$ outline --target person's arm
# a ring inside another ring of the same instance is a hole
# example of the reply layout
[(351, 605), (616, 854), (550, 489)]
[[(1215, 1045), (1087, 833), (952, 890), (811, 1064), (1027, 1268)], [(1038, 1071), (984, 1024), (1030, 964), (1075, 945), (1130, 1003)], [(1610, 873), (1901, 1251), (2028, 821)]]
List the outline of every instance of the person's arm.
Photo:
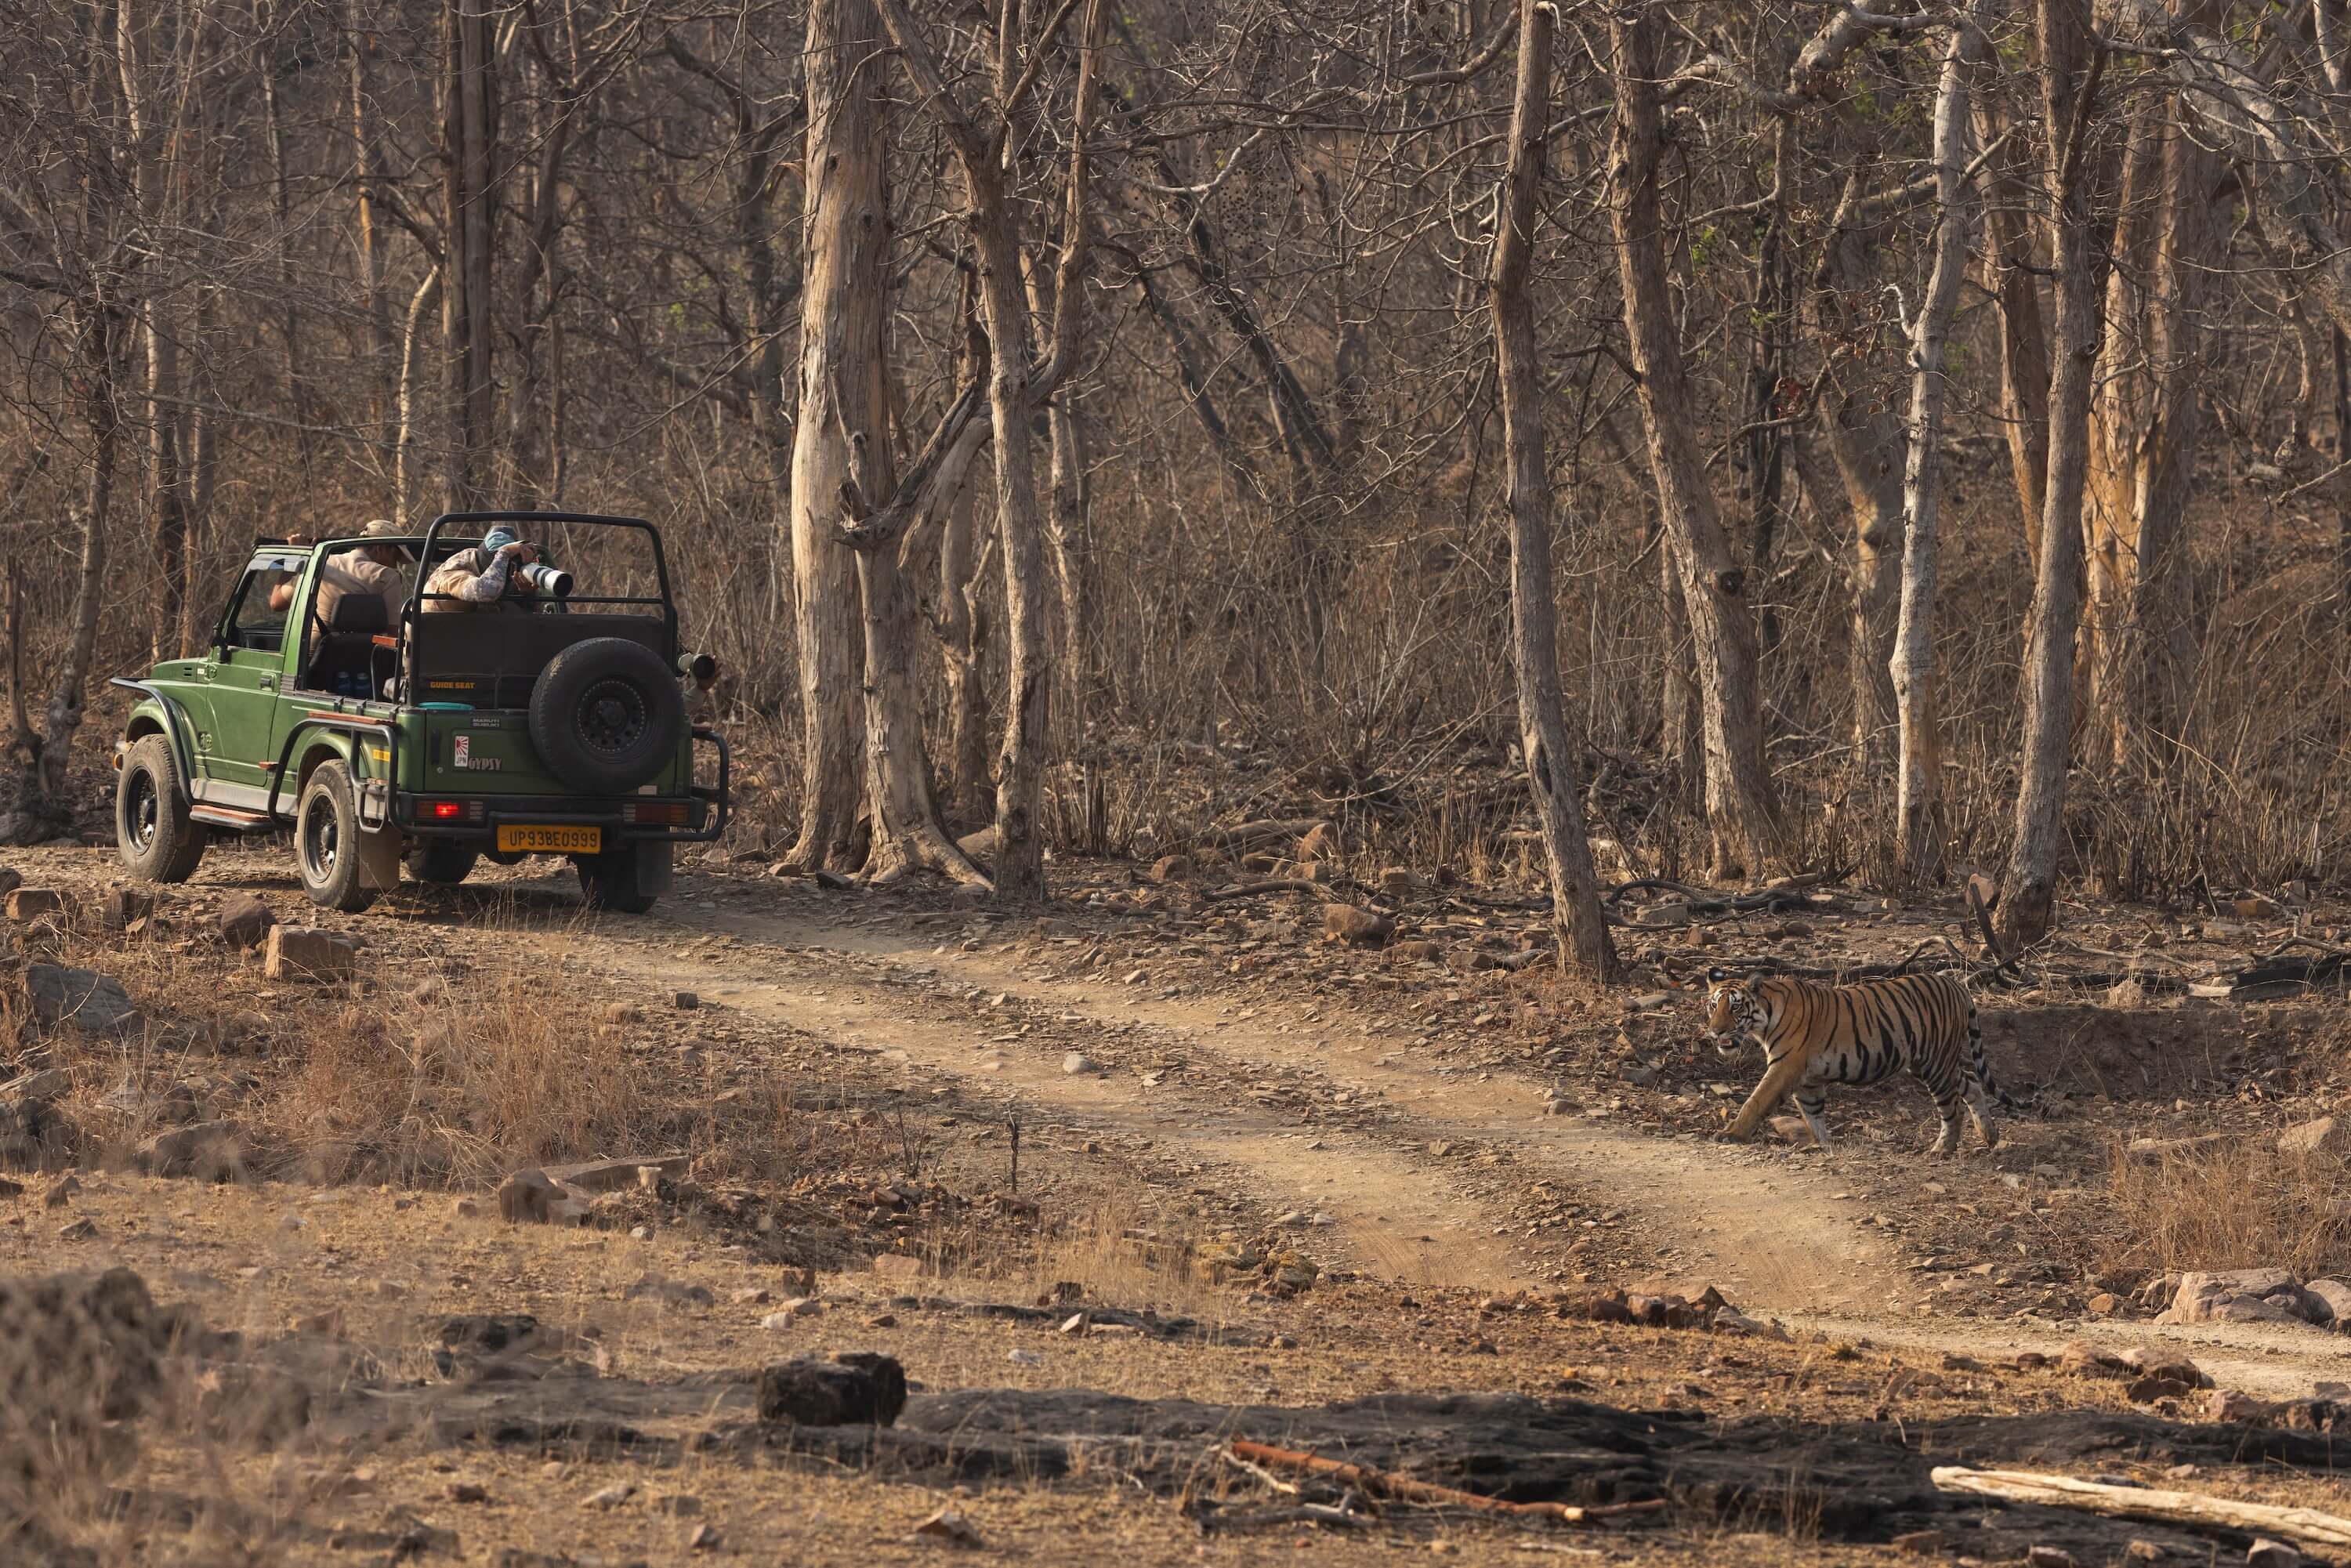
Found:
[(454, 597), (471, 603), (493, 603), (505, 595), (514, 563), (528, 552), (528, 546), (521, 544), (510, 544), (500, 548), (482, 572), (472, 577), (450, 591)]
[(268, 595), (268, 606), (273, 612), (283, 612), (289, 607), (295, 592), (298, 579), (290, 577), (272, 587)]

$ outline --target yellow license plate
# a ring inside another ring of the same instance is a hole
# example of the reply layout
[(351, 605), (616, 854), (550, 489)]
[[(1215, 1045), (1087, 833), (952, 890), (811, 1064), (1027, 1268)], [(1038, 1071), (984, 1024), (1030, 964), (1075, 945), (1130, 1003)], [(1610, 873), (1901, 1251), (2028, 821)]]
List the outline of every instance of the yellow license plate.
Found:
[(569, 853), (596, 853), (601, 852), (601, 828), (594, 826), (547, 825), (500, 825), (496, 832), (496, 848), (501, 852)]

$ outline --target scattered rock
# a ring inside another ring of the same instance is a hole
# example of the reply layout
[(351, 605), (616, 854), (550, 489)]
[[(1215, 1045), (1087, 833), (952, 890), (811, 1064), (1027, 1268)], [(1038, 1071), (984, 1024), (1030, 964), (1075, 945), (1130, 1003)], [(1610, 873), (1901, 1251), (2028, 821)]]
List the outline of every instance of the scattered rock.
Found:
[(2327, 1321), (2342, 1330), (2351, 1331), (2351, 1283), (2330, 1277), (2305, 1281), (2301, 1288), (2304, 1297), (2325, 1308)]
[(721, 1543), (721, 1538), (718, 1531), (710, 1524), (704, 1522), (696, 1525), (688, 1536), (686, 1544), (689, 1550), (700, 1552), (715, 1551)]
[(1295, 860), (1305, 862), (1332, 858), (1343, 852), (1336, 827), (1327, 821), (1318, 823), (1297, 841)]
[(0, 1085), (0, 1102), (12, 1101), (43, 1104), (61, 1097), (70, 1091), (72, 1084), (71, 1075), (64, 1069), (51, 1068), (25, 1073)]
[(584, 1500), (585, 1505), (591, 1508), (609, 1511), (627, 1501), (636, 1494), (638, 1489), (633, 1482), (623, 1481), (604, 1488), (591, 1494)]
[(908, 1390), (904, 1370), (895, 1358), (878, 1352), (839, 1353), (830, 1362), (803, 1359), (768, 1366), (759, 1374), (757, 1407), (763, 1421), (807, 1426), (893, 1425), (904, 1406)]
[(1889, 1544), (1898, 1551), (1918, 1555), (1941, 1555), (1949, 1549), (1952, 1539), (1946, 1531), (1927, 1529), (1908, 1532), (1893, 1537)]
[(2035, 1544), (2029, 1547), (2025, 1558), (2028, 1568), (2080, 1568), (2079, 1561), (2069, 1552), (2058, 1547), (2043, 1544)]
[(2297, 1568), (2304, 1559), (2298, 1550), (2283, 1542), (2264, 1538), (2256, 1538), (2249, 1549), (2246, 1561), (2254, 1568)]
[(1398, 962), (1437, 962), (1443, 951), (1441, 946), (1433, 940), (1414, 939), (1393, 943), (1388, 948), (1392, 960)]
[(2255, 1422), (2266, 1418), (2272, 1408), (2271, 1403), (2238, 1390), (2215, 1389), (2208, 1396), (2204, 1407), (2204, 1419), (2217, 1423)]
[(127, 887), (115, 887), (110, 891), (102, 907), (101, 921), (105, 930), (122, 934), (135, 925), (151, 919), (156, 912), (157, 902), (154, 894), (147, 890)]
[(7, 917), (20, 923), (47, 919), (60, 926), (71, 925), (71, 909), (64, 894), (57, 890), (18, 886), (6, 894), (5, 907)]
[(1100, 1064), (1081, 1051), (1072, 1051), (1066, 1053), (1062, 1064), (1064, 1074), (1080, 1075), (1095, 1073), (1101, 1071)]
[(1399, 866), (1391, 866), (1381, 870), (1378, 879), (1382, 892), (1389, 896), (1399, 897), (1410, 894), (1417, 887), (1417, 880), (1409, 870)]
[(642, 1172), (648, 1167), (656, 1170), (660, 1176), (674, 1179), (685, 1175), (689, 1157), (684, 1155), (628, 1155), (544, 1168), (544, 1176), (555, 1185), (571, 1191), (599, 1193), (642, 1186)]
[(449, 1490), (450, 1500), (461, 1504), (482, 1504), (489, 1501), (489, 1494), (486, 1488), (480, 1483), (459, 1481), (452, 1484)]
[(955, 1509), (944, 1507), (914, 1527), (914, 1535), (918, 1541), (975, 1550), (984, 1545), (983, 1538), (963, 1513)]
[(2264, 1298), (2294, 1287), (2291, 1274), (2278, 1268), (2217, 1271), (2193, 1271), (2183, 1274), (2170, 1306), (2158, 1321), (2171, 1322), (2294, 1321), (2294, 1315), (2269, 1306)]
[(509, 1223), (549, 1223), (554, 1218), (554, 1206), (565, 1196), (542, 1169), (528, 1168), (513, 1172), (497, 1188), (496, 1198), (501, 1218)]
[(690, 991), (681, 990), (674, 993), (673, 999), (674, 1007), (678, 1010), (697, 1010), (701, 1004), (697, 994)]
[(36, 963), (26, 966), (25, 981), (35, 1016), (44, 1022), (63, 1022), (82, 1033), (105, 1037), (122, 1037), (142, 1032), (146, 1021), (119, 981), (89, 969)]
[(1084, 1335), (1091, 1322), (1091, 1314), (1085, 1312), (1080, 1312), (1062, 1321), (1058, 1326), (1057, 1332), (1064, 1335)]
[(2290, 1127), (2279, 1134), (2276, 1144), (2279, 1152), (2290, 1156), (2336, 1155), (2351, 1151), (2351, 1119), (2329, 1115)]
[(1190, 856), (1179, 853), (1163, 856), (1150, 867), (1149, 876), (1154, 883), (1164, 884), (1188, 882), (1195, 873), (1195, 865)]
[(2101, 1292), (2091, 1296), (2086, 1303), (2086, 1309), (2091, 1315), (2101, 1317), (2112, 1316), (2121, 1310), (2122, 1303), (2119, 1298), (2110, 1292)]
[(666, 1307), (682, 1310), (707, 1309), (715, 1304), (716, 1296), (706, 1286), (676, 1281), (646, 1273), (627, 1287), (623, 1292), (624, 1300), (651, 1300)]
[(141, 1142), (137, 1150), (138, 1164), (149, 1176), (186, 1176), (210, 1181), (235, 1180), (244, 1171), (245, 1134), (239, 1124), (224, 1119), (190, 1124), (155, 1134)]
[(2157, 1543), (2144, 1539), (2134, 1539), (2126, 1546), (2124, 1554), (2126, 1560), (2136, 1563), (2151, 1563), (2162, 1561), (2167, 1555), (2165, 1549)]
[(261, 946), (277, 918), (267, 905), (256, 898), (246, 897), (231, 901), (220, 911), (218, 927), (223, 941), (233, 950), (246, 951)]
[(76, 1176), (68, 1174), (57, 1177), (47, 1186), (41, 1196), (41, 1206), (46, 1209), (54, 1209), (66, 1207), (73, 1197), (82, 1191), (82, 1186)]
[(93, 1221), (86, 1217), (70, 1221), (57, 1231), (58, 1239), (70, 1241), (94, 1239), (99, 1233)]
[(302, 979), (329, 980), (349, 977), (355, 970), (358, 946), (351, 939), (318, 927), (293, 927), (275, 924), (268, 929), (265, 945), (265, 978), (276, 981)]
[(872, 1271), (884, 1279), (908, 1281), (920, 1278), (925, 1271), (922, 1259), (906, 1254), (886, 1253), (873, 1256), (871, 1265)]
[(1390, 917), (1378, 915), (1347, 904), (1334, 903), (1326, 909), (1324, 924), (1325, 941), (1357, 946), (1384, 944), (1395, 932), (1395, 921)]
[(2275, 919), (2283, 914), (2281, 907), (2273, 899), (2259, 894), (2246, 894), (2233, 900), (2233, 910), (2241, 919), (2252, 920)]

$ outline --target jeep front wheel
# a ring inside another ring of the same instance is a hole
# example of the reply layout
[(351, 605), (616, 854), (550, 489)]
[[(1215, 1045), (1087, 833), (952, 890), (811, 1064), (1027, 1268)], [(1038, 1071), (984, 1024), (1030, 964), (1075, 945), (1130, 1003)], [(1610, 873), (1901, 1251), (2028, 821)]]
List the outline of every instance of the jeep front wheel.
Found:
[(295, 841), (298, 873), (306, 893), (317, 904), (350, 914), (364, 910), (375, 901), (377, 892), (362, 885), (360, 843), (360, 830), (355, 799), (347, 768), (340, 761), (321, 762), (304, 787), (298, 805)]
[(116, 821), (119, 855), (133, 874), (147, 880), (174, 883), (187, 881), (197, 868), (208, 842), (208, 830), (191, 819), (178, 782), (176, 763), (167, 737), (152, 733), (131, 745), (126, 753), (117, 789)]

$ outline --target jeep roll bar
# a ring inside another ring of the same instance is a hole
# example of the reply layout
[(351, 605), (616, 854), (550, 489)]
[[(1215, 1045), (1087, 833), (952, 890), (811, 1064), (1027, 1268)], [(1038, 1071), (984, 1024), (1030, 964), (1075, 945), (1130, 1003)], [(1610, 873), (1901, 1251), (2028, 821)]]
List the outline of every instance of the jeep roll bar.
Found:
[(428, 527), (420, 552), (416, 580), (402, 615), (403, 634), (421, 613), (425, 597), (424, 584), (434, 570), (434, 550), (446, 525), (487, 525), (572, 524), (628, 528), (643, 532), (651, 542), (659, 590), (658, 599), (573, 593), (564, 602), (573, 605), (651, 605), (659, 607), (665, 625), (668, 645), (673, 652), (679, 646), (679, 625), (660, 534), (653, 524), (643, 518), (563, 511), (500, 510), (443, 513)]

